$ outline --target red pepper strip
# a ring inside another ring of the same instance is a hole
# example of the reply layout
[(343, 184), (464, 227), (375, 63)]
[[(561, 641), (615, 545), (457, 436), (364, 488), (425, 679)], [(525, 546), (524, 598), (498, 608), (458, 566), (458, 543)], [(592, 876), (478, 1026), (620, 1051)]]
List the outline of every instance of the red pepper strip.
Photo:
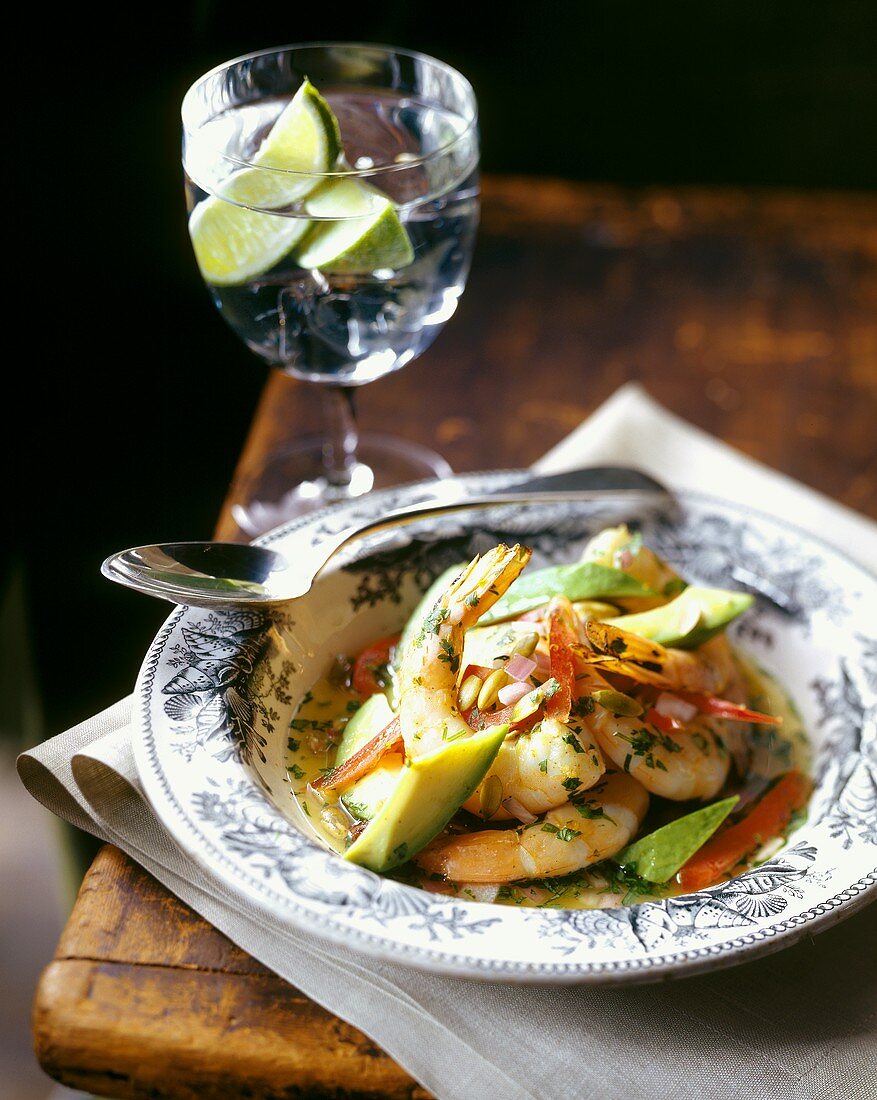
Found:
[(704, 695), (674, 690), (674, 695), (696, 707), (700, 712), (718, 717), (754, 723), (777, 725), (782, 723), (782, 718), (753, 711), (727, 700), (708, 695)]
[(546, 702), (546, 713), (549, 717), (565, 723), (569, 718), (575, 687), (575, 671), (574, 648), (580, 645), (578, 638), (561, 610), (557, 609), (552, 611), (549, 624), (549, 675), (557, 679), (560, 686), (558, 691)]
[[(464, 720), (474, 729), (479, 731), (488, 727), (505, 723), (510, 723), (513, 710), (513, 706), (508, 706), (496, 711), (480, 712), (475, 706), (462, 714)], [(472, 721), (474, 714), (475, 720), (475, 726)], [(517, 728), (521, 728), (523, 724), (518, 724)]]
[(701, 890), (720, 881), (739, 863), (771, 839), (781, 836), (795, 811), (806, 803), (812, 788), (811, 780), (801, 771), (789, 771), (758, 801), (748, 815), (736, 824), (715, 835), (686, 862), (677, 874), (678, 882), (686, 892)]
[(332, 789), (357, 780), (370, 771), (383, 756), (393, 751), (402, 751), (404, 747), (401, 731), (400, 720), (397, 716), (380, 732), (368, 741), (336, 768), (312, 781), (311, 786), (318, 789)]
[(496, 669), (492, 667), (483, 666), (475, 664), (471, 664), (466, 667), (462, 676), (459, 681), (461, 685), (471, 674), (476, 674), (483, 680), (493, 673)]
[(685, 728), (684, 724), (678, 719), (670, 715), (662, 714), (653, 708), (650, 708), (645, 715), (645, 721), (655, 726), (663, 732), (668, 733), (676, 732)]
[(387, 686), (377, 677), (381, 668), (389, 664), (393, 650), (401, 636), (397, 634), (377, 640), (363, 649), (356, 657), (352, 668), (351, 684), (354, 691), (366, 698), (383, 690)]

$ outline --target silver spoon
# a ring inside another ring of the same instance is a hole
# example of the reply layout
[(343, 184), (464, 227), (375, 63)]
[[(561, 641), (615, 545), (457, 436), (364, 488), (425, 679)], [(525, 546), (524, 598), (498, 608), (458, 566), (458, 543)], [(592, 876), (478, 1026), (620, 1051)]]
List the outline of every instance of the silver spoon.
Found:
[(427, 501), (387, 512), (379, 518), (355, 524), (313, 543), (311, 536), (283, 554), (262, 545), (217, 542), (182, 542), (139, 546), (115, 553), (104, 560), (100, 570), (109, 580), (176, 604), (212, 609), (281, 603), (305, 595), (322, 569), (342, 547), (358, 538), (392, 529), (432, 516), (508, 504), (521, 505), (537, 502), (567, 502), (598, 499), (608, 491), (660, 493), (670, 499), (668, 490), (653, 478), (637, 470), (620, 467), (596, 467), (528, 479), (487, 494), (448, 501)]

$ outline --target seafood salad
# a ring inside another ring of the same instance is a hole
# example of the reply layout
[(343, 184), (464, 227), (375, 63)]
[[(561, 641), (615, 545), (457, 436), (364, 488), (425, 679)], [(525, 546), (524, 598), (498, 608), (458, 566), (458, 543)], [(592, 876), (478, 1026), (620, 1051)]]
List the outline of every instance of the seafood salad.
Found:
[(295, 799), (320, 837), (348, 860), (428, 890), (490, 903), (602, 908), (701, 889), (733, 876), (773, 854), (805, 812), (810, 790), (808, 742), (796, 709), (778, 684), (730, 641), (727, 628), (751, 607), (750, 594), (690, 584), (626, 525), (601, 530), (589, 541), (578, 561), (532, 570), (527, 546), (502, 544), (439, 575), (401, 630), (337, 660), (300, 703), (290, 729), (288, 767)]

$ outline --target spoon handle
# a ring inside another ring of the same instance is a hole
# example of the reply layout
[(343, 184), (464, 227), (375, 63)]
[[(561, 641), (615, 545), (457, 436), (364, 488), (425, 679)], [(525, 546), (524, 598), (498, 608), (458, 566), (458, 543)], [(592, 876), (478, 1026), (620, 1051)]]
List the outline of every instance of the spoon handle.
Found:
[[(322, 570), (343, 547), (362, 538), (409, 525), (425, 519), (453, 513), (505, 506), (521, 506), (550, 503), (566, 503), (606, 499), (606, 491), (598, 489), (582, 490), (535, 491), (501, 492), (482, 496), (471, 496), (451, 501), (430, 501), (392, 510), (378, 518), (351, 525), (313, 547), (318, 555), (311, 568), (302, 571), (297, 577), (299, 590), (290, 594), (290, 599), (306, 593)], [(643, 489), (628, 489), (616, 492), (612, 496), (621, 502), (645, 495)], [(655, 490), (650, 490), (647, 495), (655, 496)]]

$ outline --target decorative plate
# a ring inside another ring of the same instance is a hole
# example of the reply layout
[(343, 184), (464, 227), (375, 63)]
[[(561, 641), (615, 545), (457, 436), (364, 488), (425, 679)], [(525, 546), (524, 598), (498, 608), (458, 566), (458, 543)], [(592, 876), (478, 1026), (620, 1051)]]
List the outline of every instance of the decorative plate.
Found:
[[(682, 493), (671, 510), (644, 494), (622, 493), (587, 502), (497, 508), (418, 522), (403, 531), (362, 541), (325, 571), (309, 594), (281, 611), (215, 613), (180, 607), (169, 617), (148, 651), (138, 682), (138, 767), (147, 798), (178, 844), (207, 870), (280, 924), (402, 964), (454, 975), (502, 981), (566, 983), (648, 981), (734, 964), (791, 944), (844, 918), (877, 897), (877, 579), (824, 543), (768, 516), (705, 496)], [(447, 566), (504, 539), (530, 544), (535, 565), (575, 559), (588, 537), (605, 525), (624, 521), (642, 530), (645, 539), (692, 582), (754, 591), (756, 605), (731, 628), (736, 643), (785, 686), (800, 711), (812, 743), (815, 787), (807, 819), (770, 860), (730, 881), (694, 894), (612, 909), (539, 909), (472, 902), (421, 891), (350, 864), (315, 838), (292, 797), (285, 756), (290, 721), (301, 698), (336, 654), (354, 652), (368, 641), (398, 630), (427, 584)], [(259, 541), (281, 550), (429, 495), (429, 487), (415, 485), (373, 494), (359, 503), (335, 507), (277, 529)], [(524, 471), (499, 471), (460, 478), (470, 492), (488, 492), (519, 479)]]

